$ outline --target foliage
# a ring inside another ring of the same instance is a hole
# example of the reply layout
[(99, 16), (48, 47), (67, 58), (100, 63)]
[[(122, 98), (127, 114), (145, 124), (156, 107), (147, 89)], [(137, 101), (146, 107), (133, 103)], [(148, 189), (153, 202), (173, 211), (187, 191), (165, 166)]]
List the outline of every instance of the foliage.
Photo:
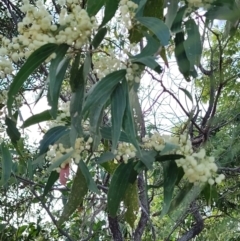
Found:
[[(0, 234), (1, 240), (187, 240), (195, 238), (199, 240), (232, 240), (238, 236), (238, 192), (239, 154), (239, 108), (238, 104), (239, 74), (239, 40), (240, 2), (234, 0), (226, 1), (216, 0), (190, 1), (160, 0), (156, 1), (148, 0), (103, 0), (13, 1), (7, 0), (0, 3), (2, 20), (0, 45), (1, 107), (1, 144), (0, 149), (1, 203)], [(21, 111), (23, 105), (32, 108), (29, 98), (29, 92), (35, 95), (34, 105), (41, 102), (45, 107), (37, 114), (32, 114), (28, 119)], [(26, 130), (35, 125), (40, 131), (40, 140), (36, 146), (31, 144), (31, 134), (27, 137)], [(166, 98), (171, 101), (164, 113), (164, 107)], [(168, 117), (169, 109), (178, 118)], [(163, 125), (167, 122), (172, 124), (163, 131)], [(179, 76), (174, 81), (176, 72)], [(227, 233), (222, 229), (227, 226)], [(168, 79), (167, 71), (172, 78)]]

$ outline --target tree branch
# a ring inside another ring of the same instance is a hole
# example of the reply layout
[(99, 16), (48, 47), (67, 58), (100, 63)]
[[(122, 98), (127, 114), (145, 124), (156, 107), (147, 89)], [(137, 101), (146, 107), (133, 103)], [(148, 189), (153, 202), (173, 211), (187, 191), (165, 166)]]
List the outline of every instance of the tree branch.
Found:
[(110, 215), (108, 215), (109, 227), (111, 231), (112, 235), (114, 241), (123, 241), (122, 233), (121, 233), (117, 218), (117, 217), (112, 218)]
[(195, 237), (203, 230), (204, 226), (204, 222), (202, 217), (195, 202), (193, 202), (191, 206), (192, 210), (192, 213), (194, 218), (196, 222), (196, 224), (188, 231), (179, 239), (176, 241), (188, 241)]
[(138, 183), (139, 193), (140, 191), (139, 197), (141, 204), (141, 216), (136, 229), (134, 233), (134, 240), (136, 241), (140, 241), (143, 234), (145, 228), (149, 219), (149, 208), (147, 195), (145, 185), (144, 176), (143, 178), (143, 173), (141, 173), (138, 178)]

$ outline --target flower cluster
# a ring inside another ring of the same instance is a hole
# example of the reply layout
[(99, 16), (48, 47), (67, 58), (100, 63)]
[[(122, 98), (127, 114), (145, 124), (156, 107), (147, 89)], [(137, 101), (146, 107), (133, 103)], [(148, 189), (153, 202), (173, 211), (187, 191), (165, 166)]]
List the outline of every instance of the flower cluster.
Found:
[(116, 155), (115, 158), (118, 161), (122, 160), (120, 159), (122, 159), (126, 164), (128, 160), (135, 157), (136, 155), (136, 151), (135, 147), (131, 144), (127, 143), (119, 143), (118, 148), (117, 146), (117, 150), (115, 150), (114, 154)]
[(121, 15), (121, 20), (122, 20), (124, 24), (127, 29), (131, 29), (133, 25), (132, 26), (132, 21), (135, 16), (136, 9), (138, 8), (138, 5), (132, 1), (126, 0), (121, 0), (120, 3), (120, 8), (119, 8)]
[(93, 60), (94, 66), (94, 73), (97, 74), (98, 78), (100, 79), (113, 72), (117, 70), (118, 70), (126, 68), (124, 64), (120, 59), (116, 58), (116, 53), (112, 52), (114, 51), (109, 51), (108, 55), (104, 56), (99, 56), (99, 58)]
[[(5, 77), (5, 75), (10, 74), (13, 70), (11, 61), (18, 62), (19, 59), (28, 58), (31, 53), (40, 47), (48, 43), (67, 44), (73, 48), (78, 49), (82, 47), (87, 42), (92, 30), (96, 27), (94, 20), (89, 17), (86, 11), (79, 6), (79, 2), (76, 0), (66, 1), (69, 3), (65, 8), (65, 5), (62, 6), (60, 14), (54, 19), (49, 11), (45, 7), (42, 1), (38, 0), (35, 6), (31, 5), (28, 0), (23, 0), (23, 4), (20, 8), (25, 15), (22, 21), (18, 23), (18, 31), (19, 35), (11, 40), (1, 36), (2, 47), (0, 49), (0, 65), (1, 77)], [(53, 23), (57, 18), (59, 23)], [(64, 4), (64, 1), (59, 1), (59, 3)], [(9, 55), (9, 59), (5, 58)], [(52, 58), (55, 57), (53, 53)]]
[(72, 147), (68, 148), (65, 148), (62, 143), (51, 145), (49, 147), (49, 151), (47, 152), (46, 159), (52, 162), (53, 163), (63, 156), (64, 155), (74, 150), (73, 154), (66, 160), (62, 163), (60, 167), (56, 168), (56, 172), (60, 172), (62, 168), (63, 170), (67, 164), (68, 166), (72, 161), (73, 159), (76, 164), (77, 164), (80, 162), (82, 153), (91, 149), (91, 144), (93, 141), (93, 140), (90, 136), (86, 142), (85, 143), (84, 138), (78, 138), (76, 139), (74, 149)]
[(185, 174), (185, 178), (187, 178), (190, 183), (198, 184), (208, 182), (211, 186), (215, 183), (219, 184), (225, 177), (223, 174), (217, 175), (218, 168), (215, 162), (214, 157), (206, 155), (206, 151), (202, 148), (196, 153), (193, 149), (191, 141), (187, 135), (180, 135), (180, 137), (174, 136), (162, 136), (158, 133), (154, 133), (151, 137), (145, 137), (141, 140), (143, 141), (142, 148), (145, 149), (153, 149), (160, 152), (165, 148), (166, 143), (170, 143), (178, 147), (178, 149), (174, 149), (168, 153), (174, 154), (173, 153), (182, 155), (185, 157), (177, 160), (176, 161), (177, 166), (183, 168)]
[(196, 153), (194, 153), (190, 139), (185, 135), (181, 135), (179, 139), (179, 148), (176, 153), (181, 154), (185, 156), (185, 158), (183, 158), (176, 160), (176, 164), (180, 167), (182, 167), (184, 171), (186, 177), (190, 183), (198, 184), (199, 183), (204, 183), (208, 182), (211, 186), (215, 183), (219, 184), (225, 177), (223, 174), (217, 175), (217, 172), (218, 168), (215, 162), (215, 158), (211, 156), (207, 156), (206, 153), (205, 149), (201, 149)]
[(153, 149), (157, 151), (162, 151), (165, 146), (165, 143), (164, 138), (157, 133), (155, 133), (150, 137), (146, 136), (142, 139), (143, 143), (142, 147), (145, 149)]
[(126, 73), (126, 78), (129, 82), (133, 82), (133, 81), (137, 83), (141, 82), (140, 81), (141, 76), (139, 75), (141, 75), (141, 71), (139, 69), (139, 65), (135, 63), (131, 64), (133, 63), (129, 63), (127, 69), (126, 68), (127, 75)]

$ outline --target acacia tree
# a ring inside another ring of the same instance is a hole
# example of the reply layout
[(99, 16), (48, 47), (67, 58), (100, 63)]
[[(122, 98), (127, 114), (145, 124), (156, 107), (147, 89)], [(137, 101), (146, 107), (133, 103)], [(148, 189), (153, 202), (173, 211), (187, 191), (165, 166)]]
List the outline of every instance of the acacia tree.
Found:
[[(238, 1), (182, 1), (118, 0), (81, 1), (75, 0), (43, 1), (6, 1), (1, 2), (1, 10), (4, 21), (1, 31), (0, 65), (3, 112), (5, 132), (2, 136), (1, 151), (1, 191), (4, 197), (1, 202), (1, 236), (3, 240), (56, 240), (64, 239), (73, 240), (189, 240), (198, 236), (200, 241), (213, 236), (215, 231), (211, 225), (211, 217), (219, 217), (219, 222), (231, 228), (232, 220), (226, 219), (230, 208), (231, 214), (237, 217), (236, 204), (225, 197), (224, 192), (236, 185), (231, 174), (238, 172), (237, 164), (238, 150), (234, 151), (231, 161), (222, 161), (222, 151), (228, 144), (239, 129), (237, 115), (226, 121), (225, 109), (236, 101), (226, 102), (226, 97), (232, 94), (238, 84), (239, 69), (235, 59), (238, 48), (233, 52), (234, 38), (239, 35), (240, 6)], [(27, 119), (19, 128), (18, 123), (25, 115), (19, 111), (22, 100), (31, 108), (26, 96), (28, 91), (37, 93), (36, 101), (47, 99), (49, 108)], [(158, 118), (163, 109), (165, 97), (184, 114), (167, 130), (161, 131), (163, 124)], [(30, 146), (23, 130), (37, 123), (42, 133), (42, 139), (37, 147)], [(166, 81), (166, 72), (173, 76), (177, 70), (171, 64), (172, 59), (176, 62), (183, 81), (177, 81), (174, 88)], [(219, 25), (214, 28), (215, 20), (224, 20), (224, 29)], [(226, 238), (237, 237), (237, 227)], [(184, 96), (191, 103), (190, 110), (183, 100)], [(219, 138), (228, 140), (219, 146)], [(51, 221), (41, 216), (47, 213)], [(178, 90), (182, 95), (175, 95)]]

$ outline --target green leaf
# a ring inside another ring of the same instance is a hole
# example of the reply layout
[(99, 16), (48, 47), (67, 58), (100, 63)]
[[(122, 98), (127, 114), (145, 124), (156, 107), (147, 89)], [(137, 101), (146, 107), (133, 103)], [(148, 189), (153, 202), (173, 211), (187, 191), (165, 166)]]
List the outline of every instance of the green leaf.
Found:
[(59, 47), (56, 51), (56, 58), (54, 58), (51, 62), (50, 68), (49, 71), (49, 80), (48, 99), (49, 105), (52, 107), (50, 112), (53, 118), (56, 118), (58, 109), (58, 101), (60, 93), (61, 86), (68, 66), (70, 61), (70, 58), (66, 58), (64, 57), (69, 47), (68, 45), (63, 44), (59, 46)]
[(55, 143), (60, 137), (68, 133), (69, 131), (69, 129), (65, 126), (56, 126), (47, 131), (43, 138), (40, 142), (40, 144), (39, 151), (40, 149), (39, 155), (43, 154), (44, 153), (48, 150), (49, 145), (51, 145)]
[(182, 27), (182, 23), (183, 17), (187, 8), (186, 4), (185, 6), (181, 7), (178, 11), (174, 20), (172, 24), (171, 31), (173, 33), (178, 33), (183, 31)]
[[(104, 139), (108, 140), (112, 140), (112, 136), (111, 132), (112, 128), (110, 127), (101, 127), (100, 130), (101, 135)], [(121, 131), (119, 141), (130, 143), (131, 143), (129, 139), (125, 133)]]
[(71, 157), (75, 150), (71, 150), (71, 151), (63, 155), (55, 161), (48, 167), (47, 172), (51, 172), (55, 169), (59, 167), (62, 163)]
[(135, 57), (130, 60), (134, 63), (140, 63), (152, 69), (158, 73), (161, 73), (162, 71), (162, 69), (160, 65), (156, 62), (154, 57), (152, 56), (144, 56), (146, 57), (136, 58)]
[(32, 162), (32, 166), (33, 165), (43, 166), (43, 165), (45, 162), (45, 153), (40, 155)]
[(83, 201), (84, 196), (87, 194), (88, 188), (86, 180), (79, 166), (75, 177), (76, 178), (74, 178), (71, 191), (69, 195), (69, 198), (57, 223), (58, 226), (62, 225), (64, 222), (68, 220), (68, 219), (71, 215)]
[(160, 154), (161, 156), (167, 154), (168, 154), (173, 151), (177, 150), (177, 149), (180, 147), (174, 144), (170, 143), (167, 142), (165, 145), (164, 149), (160, 152)]
[(97, 164), (101, 164), (109, 161), (114, 159), (115, 157), (115, 155), (111, 152), (106, 152), (102, 154), (96, 161)]
[(126, 70), (118, 70), (120, 71), (116, 71), (108, 75), (95, 84), (90, 90), (86, 100), (84, 104), (83, 110), (83, 114), (84, 113), (88, 111), (95, 106), (97, 106), (100, 100), (105, 97), (106, 99), (110, 98), (110, 96), (118, 83), (122, 81), (125, 77), (126, 73)]
[(32, 73), (53, 53), (54, 53), (58, 46), (58, 45), (50, 43), (41, 47), (32, 53), (29, 57), (25, 63), (21, 68), (13, 80), (9, 88), (8, 95), (7, 106), (9, 114), (11, 115), (11, 110), (14, 99), (14, 97), (18, 92), (23, 84)]
[(179, 88), (180, 90), (184, 92), (184, 94), (188, 97), (191, 102), (193, 102), (193, 99), (191, 94), (188, 90), (183, 88)]
[(137, 17), (136, 20), (140, 22), (142, 25), (146, 27), (154, 33), (160, 41), (163, 46), (167, 45), (169, 44), (170, 36), (170, 32), (166, 24), (161, 20), (157, 18), (151, 17)]
[(47, 195), (47, 194), (51, 189), (56, 181), (57, 181), (59, 177), (59, 173), (55, 171), (52, 171), (49, 177), (45, 187), (44, 189), (43, 196)]
[(137, 186), (137, 182), (134, 182), (134, 184), (129, 184), (125, 193), (123, 201), (124, 201), (124, 204), (127, 209), (124, 215), (126, 221), (133, 229), (134, 227), (134, 222), (135, 222), (137, 218), (137, 214), (139, 209), (138, 190)]
[(138, 153), (137, 152), (137, 157), (142, 161), (149, 171), (150, 170), (152, 169), (152, 165), (155, 160), (155, 156), (157, 155), (157, 152), (153, 150), (151, 151), (146, 151), (142, 150), (140, 154)]
[(75, 92), (79, 84), (79, 76), (82, 76), (83, 74), (83, 68), (79, 68), (80, 64), (81, 55), (79, 52), (75, 57), (71, 67), (70, 74), (70, 84), (72, 92)]
[(37, 124), (41, 122), (51, 120), (52, 118), (51, 114), (50, 114), (49, 110), (46, 110), (38, 114), (32, 116), (26, 120), (24, 122), (22, 126), (22, 128), (26, 128), (32, 125)]
[(17, 143), (20, 139), (21, 135), (16, 126), (17, 123), (9, 118), (7, 116), (5, 120), (5, 121), (7, 128), (6, 130), (8, 135), (10, 138), (13, 144), (17, 144)]
[(161, 217), (168, 213), (171, 204), (174, 188), (174, 187), (178, 178), (178, 173), (179, 169), (176, 164), (175, 161), (169, 161), (171, 162), (166, 162), (162, 163), (163, 167), (164, 179), (164, 186), (163, 184), (164, 192), (164, 201), (162, 211), (161, 213)]
[[(137, 137), (135, 131), (135, 127), (134, 123), (133, 114), (130, 106), (129, 95), (130, 94), (127, 94), (126, 103), (126, 107), (123, 119), (123, 129), (126, 134), (128, 138), (135, 147), (136, 149), (139, 153), (139, 155), (141, 155), (141, 151), (139, 147), (139, 145), (137, 141)], [(125, 83), (127, 86), (127, 82), (122, 82)], [(128, 88), (128, 86), (125, 87)], [(129, 92), (128, 90), (127, 93)]]
[(169, 208), (168, 213), (170, 213), (178, 208), (181, 203), (182, 203), (184, 199), (191, 190), (193, 186), (193, 184), (191, 183), (187, 183), (181, 190), (177, 195), (176, 198), (173, 199)]
[(121, 201), (124, 197), (126, 191), (130, 182), (132, 171), (133, 173), (135, 163), (133, 161), (129, 161), (127, 164), (123, 163), (121, 163), (115, 171), (112, 178), (108, 192), (107, 198), (108, 202), (107, 203), (110, 216), (115, 217), (116, 215)]
[(186, 40), (184, 42), (184, 46), (188, 60), (189, 60), (191, 68), (192, 69), (194, 65), (199, 66), (201, 54), (202, 54), (202, 46), (201, 37), (199, 31), (199, 29), (194, 20), (191, 19), (186, 22), (185, 23), (186, 31), (188, 36)]
[(142, 17), (143, 15), (144, 8), (146, 3), (147, 3), (147, 0), (140, 0), (138, 1), (132, 1), (135, 2), (138, 6), (138, 7), (135, 14), (136, 17)]
[(137, 58), (136, 59), (149, 56), (154, 55), (158, 50), (160, 46), (160, 42), (155, 39), (155, 38), (148, 34), (145, 34), (145, 36), (147, 40), (147, 45), (140, 51), (142, 52), (135, 56), (133, 56), (133, 59)]
[[(126, 97), (128, 93), (128, 89), (126, 88), (127, 84), (121, 84), (119, 83), (113, 92), (111, 96), (111, 111), (112, 131), (112, 150), (113, 152), (116, 148), (120, 137), (123, 119), (124, 114), (126, 106)], [(126, 81), (124, 78), (123, 82)]]
[(61, 62), (65, 59), (65, 55), (69, 47), (67, 44), (60, 44), (56, 50), (55, 49), (56, 56), (51, 62), (49, 70), (49, 86), (50, 98), (53, 99), (56, 92), (54, 90), (55, 85), (56, 87), (56, 82), (58, 82), (57, 75), (60, 71), (61, 67)]
[(170, 155), (165, 155), (157, 156), (155, 161), (161, 162), (170, 161), (178, 160), (179, 159), (184, 158), (184, 157), (183, 155), (175, 154), (168, 154)]
[(105, 0), (105, 5), (104, 16), (101, 24), (99, 28), (100, 28), (106, 24), (108, 22), (114, 17), (116, 12), (118, 8), (118, 3), (119, 5), (120, 0)]
[(97, 149), (101, 139), (101, 136), (99, 128), (102, 123), (104, 108), (108, 98), (107, 94), (105, 97), (104, 95), (97, 105), (92, 108), (89, 113), (90, 125), (90, 131), (93, 137), (92, 151)]
[(206, 201), (206, 205), (211, 206), (218, 201), (219, 197), (219, 195), (218, 195), (216, 186), (212, 185), (210, 185), (207, 183), (202, 191), (202, 193)]
[(175, 45), (175, 51), (174, 49), (175, 55), (179, 69), (179, 70), (183, 75), (187, 81), (190, 81), (189, 77), (190, 73), (190, 63), (187, 57), (184, 46), (184, 35), (182, 32), (178, 33), (177, 33), (174, 39)]
[(84, 100), (85, 94), (86, 82), (87, 76), (90, 70), (91, 60), (90, 56), (91, 55), (87, 54), (84, 63), (81, 67), (76, 76), (74, 81), (75, 85), (75, 92), (73, 93), (72, 94), (70, 106), (71, 124), (71, 135), (70, 133), (72, 145), (74, 145), (77, 135), (82, 136), (83, 133), (82, 128), (82, 111)]
[(2, 163), (1, 183), (5, 188), (6, 186), (8, 181), (11, 175), (13, 162), (12, 159), (12, 157), (8, 148), (4, 142), (2, 142), (0, 148), (1, 146)]
[(103, 6), (106, 0), (97, 0), (99, 1), (93, 0), (88, 0), (87, 3), (87, 11), (90, 17), (91, 16), (95, 16)]
[(236, 2), (232, 8), (226, 5), (222, 6), (213, 6), (209, 9), (208, 10), (205, 15), (206, 17), (207, 18), (211, 20), (217, 19), (222, 20), (228, 20), (232, 22), (234, 22), (240, 18), (240, 7)]
[(101, 28), (95, 36), (92, 42), (92, 44), (95, 50), (98, 46), (99, 46), (107, 33), (107, 28), (105, 27), (103, 28)]
[(83, 175), (85, 178), (87, 183), (88, 189), (98, 194), (100, 194), (99, 190), (90, 173), (88, 168), (85, 163), (81, 160), (79, 163), (79, 166)]
[(179, 1), (177, 0), (170, 0), (168, 1), (167, 10), (166, 18), (165, 22), (167, 26), (168, 26), (170, 30), (171, 29), (173, 22), (177, 14), (178, 7)]

